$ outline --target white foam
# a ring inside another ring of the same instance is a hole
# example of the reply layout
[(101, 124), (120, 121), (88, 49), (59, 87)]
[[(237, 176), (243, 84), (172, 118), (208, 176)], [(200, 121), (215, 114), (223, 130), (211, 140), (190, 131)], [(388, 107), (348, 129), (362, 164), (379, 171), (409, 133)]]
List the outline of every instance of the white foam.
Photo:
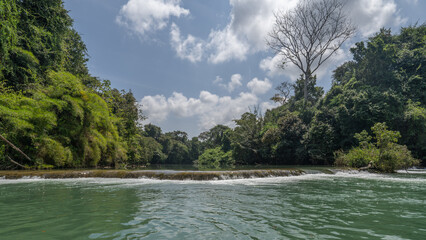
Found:
[(236, 179), (230, 179), (215, 181), (216, 180), (204, 181), (205, 182), (209, 184), (226, 185), (257, 185), (274, 184), (278, 184), (286, 182), (290, 182), (306, 180), (310, 180), (327, 179), (327, 176), (333, 176), (329, 174), (302, 174), (304, 175), (294, 176), (274, 177), (258, 178)]
[(394, 174), (381, 174), (364, 172), (356, 173), (341, 172), (337, 172), (334, 176), (336, 177), (347, 178), (354, 178), (372, 180), (382, 181), (401, 182), (405, 182), (410, 183), (408, 182), (419, 183), (426, 183), (426, 178), (417, 177), (413, 177), (411, 178), (406, 175), (402, 175), (398, 173)]
[(0, 179), (0, 184), (34, 183), (37, 182), (52, 182), (76, 184), (103, 185), (138, 186), (136, 185), (168, 184), (206, 184), (229, 185), (268, 185), (279, 184), (287, 182), (304, 181), (327, 180), (333, 181), (337, 178), (352, 178), (372, 180), (385, 181), (415, 183), (426, 183), (426, 178), (420, 177), (409, 177), (405, 174), (377, 174), (365, 172), (351, 171), (345, 171), (332, 174), (318, 173), (320, 174), (304, 174), (297, 176), (271, 177), (263, 178), (258, 178), (254, 177), (250, 178), (234, 178), (230, 177), (225, 179), (220, 180), (216, 179), (210, 180), (163, 180), (147, 178), (140, 178), (134, 179), (128, 178), (124, 179), (118, 178), (79, 178), (57, 179), (45, 179), (38, 177), (26, 177), (19, 179)]
[(407, 170), (397, 170), (397, 173), (401, 173), (416, 174), (426, 174), (426, 170), (424, 169), (411, 169)]

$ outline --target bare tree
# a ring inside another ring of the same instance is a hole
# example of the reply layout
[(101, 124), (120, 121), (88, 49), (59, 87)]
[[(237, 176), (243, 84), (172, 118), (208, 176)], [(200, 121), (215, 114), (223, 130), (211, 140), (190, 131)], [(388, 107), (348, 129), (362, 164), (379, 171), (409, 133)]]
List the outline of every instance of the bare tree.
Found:
[(282, 83), (274, 89), (278, 91), (271, 99), (272, 101), (281, 103), (281, 105), (284, 105), (287, 100), (289, 99), (291, 92), (293, 89), (293, 85), (287, 82), (282, 82)]
[(340, 48), (342, 44), (354, 34), (356, 29), (348, 18), (343, 10), (344, 4), (338, 0), (301, 0), (297, 6), (292, 10), (285, 12), (281, 11), (275, 12), (275, 24), (273, 29), (269, 34), (267, 41), (269, 47), (282, 56), (282, 63), (281, 67), (284, 68), (286, 63), (290, 62), (297, 66), (302, 72), (304, 76), (304, 100), (307, 101), (308, 95), (307, 90), (308, 82), (313, 73)]

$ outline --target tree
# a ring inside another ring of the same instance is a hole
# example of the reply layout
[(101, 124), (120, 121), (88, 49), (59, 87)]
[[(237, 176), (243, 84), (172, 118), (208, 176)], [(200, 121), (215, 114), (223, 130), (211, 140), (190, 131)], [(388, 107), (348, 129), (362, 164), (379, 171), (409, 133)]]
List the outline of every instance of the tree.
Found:
[(229, 126), (221, 125), (219, 124), (212, 128), (208, 131), (203, 132), (199, 135), (198, 139), (202, 142), (204, 147), (208, 149), (211, 148), (215, 148), (219, 146), (223, 145), (224, 136), (226, 131), (230, 130)]
[(288, 82), (282, 82), (282, 83), (274, 89), (277, 91), (278, 91), (270, 100), (281, 103), (281, 105), (284, 105), (288, 100), (290, 96), (292, 89), (293, 91), (294, 86)]
[(311, 123), (307, 133), (304, 137), (304, 143), (307, 149), (310, 161), (313, 164), (326, 164), (328, 165), (332, 163), (334, 157), (333, 152), (340, 147), (336, 142), (338, 138), (337, 133), (335, 128), (336, 124), (335, 113), (327, 109), (323, 109), (325, 110), (316, 111), (315, 115)]
[(287, 113), (279, 119), (277, 123), (278, 127), (279, 133), (278, 132), (279, 139), (276, 144), (275, 149), (275, 155), (277, 159), (279, 164), (303, 164), (305, 159), (305, 150), (302, 144), (303, 135), (306, 133), (307, 129), (302, 120), (294, 113), (287, 112)]
[(169, 142), (167, 146), (167, 154), (168, 156), (166, 160), (166, 163), (171, 164), (191, 164), (192, 162), (189, 156), (189, 150), (187, 146), (181, 142), (177, 141), (173, 139), (169, 139)]
[(196, 160), (202, 152), (202, 144), (199, 140), (198, 137), (194, 137), (190, 140), (189, 145), (189, 156), (192, 161)]
[(188, 140), (188, 134), (186, 132), (180, 131), (172, 131), (174, 132), (169, 132), (165, 134), (167, 136), (174, 140), (178, 141), (184, 144), (187, 144)]
[(344, 4), (338, 0), (302, 0), (294, 9), (287, 12), (280, 11), (275, 14), (275, 24), (273, 30), (269, 33), (268, 46), (278, 54), (282, 56), (283, 63), (280, 67), (284, 68), (285, 64), (290, 62), (297, 66), (302, 72), (304, 76), (304, 100), (308, 101), (308, 83), (315, 71), (337, 51), (344, 42), (354, 34), (355, 28), (345, 15), (343, 10)]
[(82, 40), (81, 37), (75, 29), (70, 29), (66, 35), (65, 38), (66, 59), (64, 65), (66, 70), (75, 75), (81, 76), (85, 76), (89, 75), (88, 70), (86, 63), (88, 60), (87, 55), (88, 55), (86, 46)]
[(415, 103), (409, 100), (404, 113), (404, 120), (402, 126), (402, 132), (401, 130), (402, 140), (417, 158), (422, 158), (421, 160), (426, 163), (426, 107), (421, 107), (419, 102)]
[[(406, 145), (416, 158), (422, 159), (424, 164), (426, 149), (425, 145), (426, 127), (424, 110), (426, 106), (426, 85), (424, 81), (426, 74), (425, 53), (426, 45), (421, 43), (426, 33), (426, 24), (402, 28), (400, 34), (391, 34), (389, 30), (382, 29), (366, 41), (357, 43), (351, 50), (353, 60), (345, 63), (333, 71), (333, 86), (319, 103), (318, 109), (323, 112), (331, 112), (334, 117), (334, 121), (324, 121), (335, 131), (335, 146), (333, 152), (340, 148), (347, 150), (356, 144), (355, 133), (368, 129), (377, 122), (386, 122), (390, 128), (400, 132), (402, 136), (400, 140), (402, 145)], [(321, 151), (330, 151), (323, 148)]]
[(158, 141), (159, 141), (160, 138), (162, 134), (162, 132), (161, 128), (157, 126), (150, 123), (150, 124), (145, 125), (144, 128), (145, 131), (148, 136), (153, 138)]
[[(313, 105), (323, 96), (324, 92), (323, 88), (318, 86), (314, 86), (316, 85), (316, 76), (311, 76), (308, 82), (308, 86), (306, 88), (305, 85), (305, 80), (303, 76), (303, 75), (298, 79), (296, 81), (294, 85), (293, 83), (294, 95), (294, 100), (297, 101), (304, 99), (305, 101), (309, 101)], [(305, 93), (305, 88), (307, 91), (307, 93)], [(304, 97), (307, 96), (307, 98)]]
[(249, 112), (244, 113), (240, 119), (234, 120), (237, 126), (236, 126), (232, 135), (233, 155), (235, 159), (237, 164), (252, 164), (262, 162), (260, 150), (262, 144), (261, 139), (261, 131), (263, 127), (264, 122), (263, 117), (257, 112), (256, 108), (253, 113)]
[(44, 1), (17, 1), (17, 3), (21, 9), (20, 14), (20, 20), (17, 26), (21, 29), (19, 40), (20, 45), (24, 50), (32, 52), (39, 61), (40, 66), (38, 70), (41, 74), (46, 70), (50, 69), (55, 70), (60, 70), (65, 60), (66, 52), (64, 43), (71, 26), (72, 26), (72, 20), (67, 11), (63, 6), (63, 0), (46, 0)]
[[(381, 29), (374, 37), (370, 38), (366, 47), (363, 41), (356, 43), (356, 47), (350, 49), (354, 56), (354, 59), (358, 65), (357, 74), (357, 79), (365, 84), (384, 89), (392, 89), (400, 91), (400, 85), (395, 74), (392, 70), (395, 69), (396, 53), (398, 50), (394, 40), (392, 37), (390, 29)], [(362, 75), (358, 74), (362, 72)]]
[(139, 135), (135, 135), (131, 140), (128, 147), (128, 156), (129, 158), (127, 163), (132, 165), (130, 167), (145, 166), (151, 163), (160, 162), (165, 159), (165, 155), (162, 152), (162, 145), (155, 140), (151, 137), (147, 137)]

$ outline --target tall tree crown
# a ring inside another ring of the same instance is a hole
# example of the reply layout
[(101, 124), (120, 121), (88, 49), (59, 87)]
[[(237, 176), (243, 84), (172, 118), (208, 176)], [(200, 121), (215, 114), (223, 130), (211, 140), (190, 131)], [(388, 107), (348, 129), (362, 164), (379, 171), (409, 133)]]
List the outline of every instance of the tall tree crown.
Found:
[[(269, 37), (267, 41), (268, 46), (278, 54), (282, 56), (282, 69), (288, 63), (292, 63), (300, 69), (305, 76), (305, 87), (314, 72), (338, 50), (344, 42), (354, 34), (355, 28), (345, 14), (344, 9), (344, 4), (338, 0), (302, 0), (295, 8), (287, 12), (279, 11), (275, 13), (275, 24), (273, 30), (269, 33)], [(304, 89), (305, 101), (307, 98), (307, 89)]]

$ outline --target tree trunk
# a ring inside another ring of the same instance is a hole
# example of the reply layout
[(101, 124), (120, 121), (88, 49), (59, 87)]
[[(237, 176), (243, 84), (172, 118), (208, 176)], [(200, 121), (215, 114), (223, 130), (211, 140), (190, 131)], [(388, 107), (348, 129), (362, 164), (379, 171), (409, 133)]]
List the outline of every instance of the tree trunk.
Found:
[(20, 153), (26, 158), (31, 161), (32, 161), (31, 158), (30, 158), (23, 152), (17, 147), (10, 142), (0, 134), (0, 139), (1, 139), (9, 145), (14, 149)]
[(27, 169), (29, 168), (25, 166), (21, 164), (20, 164), (12, 159), (8, 156), (6, 156), (11, 162), (25, 169)]
[(307, 102), (308, 95), (307, 91), (308, 79), (307, 75), (305, 75), (304, 84), (304, 90), (303, 88), (304, 94), (304, 99), (305, 103), (304, 104), (308, 103)]
[(303, 90), (304, 94), (304, 105), (306, 105), (308, 100), (308, 86), (311, 75), (310, 70), (309, 68), (304, 75), (304, 86)]

